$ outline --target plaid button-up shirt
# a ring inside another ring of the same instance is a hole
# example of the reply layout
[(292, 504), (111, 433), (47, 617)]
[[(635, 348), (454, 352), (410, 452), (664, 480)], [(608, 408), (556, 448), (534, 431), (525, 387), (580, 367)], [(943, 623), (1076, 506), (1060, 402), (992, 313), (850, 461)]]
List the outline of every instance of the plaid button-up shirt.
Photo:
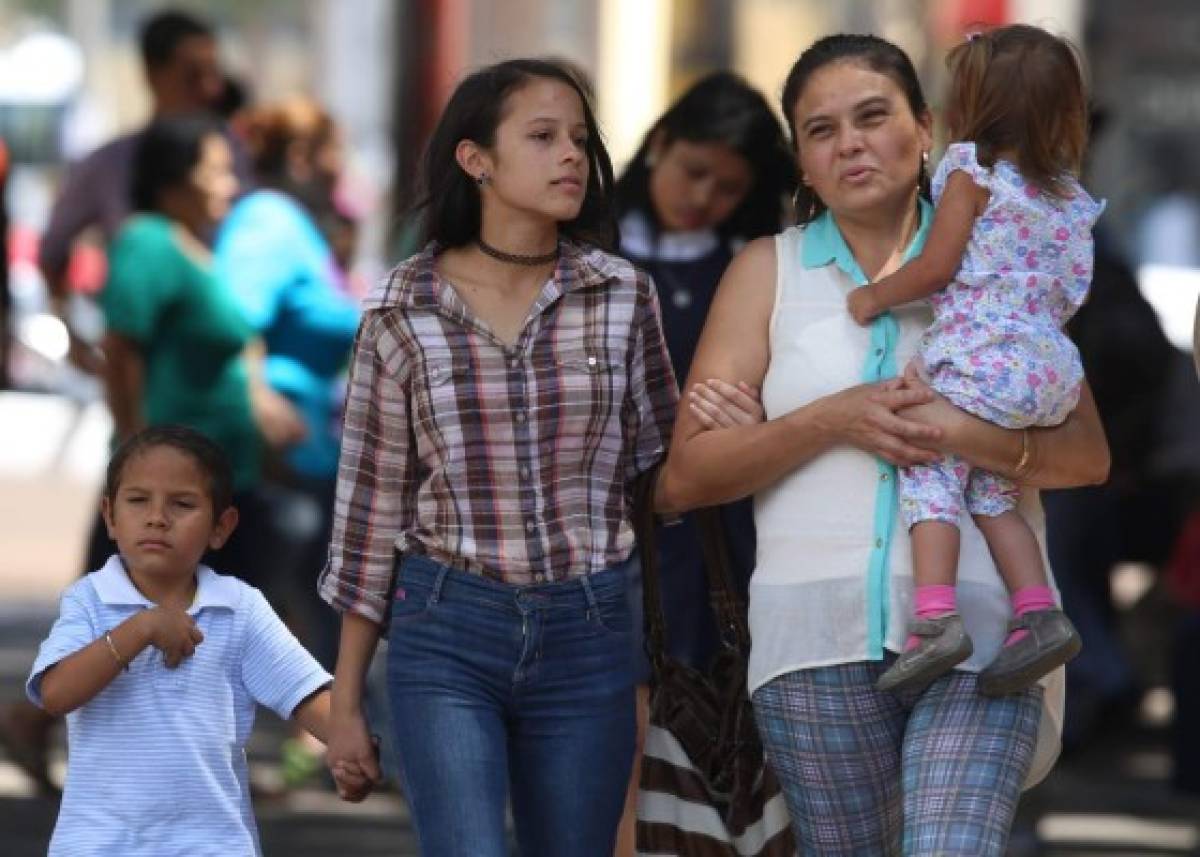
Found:
[(396, 551), (422, 553), (441, 563), (517, 585), (560, 580), (599, 571), (628, 558), (634, 543), (629, 502), (631, 481), (665, 455), (679, 393), (664, 342), (656, 293), (650, 278), (622, 258), (563, 240), (558, 265), (531, 308), (518, 340), (509, 347), (475, 316), (436, 269), (437, 248), (432, 245), (395, 268), (367, 299), (354, 351), (345, 418), (330, 558), (320, 580), (320, 595), (331, 604), (383, 624), (391, 595)]

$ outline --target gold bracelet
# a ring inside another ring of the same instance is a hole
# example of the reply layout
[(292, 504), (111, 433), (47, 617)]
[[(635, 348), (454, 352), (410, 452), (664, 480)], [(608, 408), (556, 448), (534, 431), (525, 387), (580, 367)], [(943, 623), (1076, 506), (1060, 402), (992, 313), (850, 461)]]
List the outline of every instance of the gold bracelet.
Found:
[(103, 638), (117, 663), (123, 670), (128, 671), (129, 667), (128, 661), (122, 657), (114, 642), (110, 631), (105, 631)]
[(1026, 428), (1022, 430), (1022, 446), (1020, 456), (1014, 468), (1014, 475), (1018, 480), (1023, 479), (1028, 475), (1027, 471), (1032, 463), (1033, 444), (1030, 429)]

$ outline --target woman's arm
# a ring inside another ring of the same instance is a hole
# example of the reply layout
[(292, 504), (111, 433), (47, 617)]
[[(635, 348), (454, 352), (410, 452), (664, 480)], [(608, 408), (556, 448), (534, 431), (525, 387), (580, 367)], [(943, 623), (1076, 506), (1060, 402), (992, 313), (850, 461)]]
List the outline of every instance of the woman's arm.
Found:
[[(929, 446), (943, 452), (959, 455), (972, 464), (1033, 488), (1067, 488), (1100, 484), (1107, 480), (1110, 466), (1109, 448), (1090, 388), (1085, 381), (1082, 387), (1078, 405), (1063, 423), (1054, 427), (1029, 429), (1026, 440), (1022, 431), (1004, 429), (960, 410), (941, 397), (927, 404), (908, 409), (902, 416), (942, 428), (941, 440)], [(918, 382), (911, 386), (918, 388), (925, 386)], [(1023, 457), (1026, 463), (1017, 471)]]
[(105, 368), (104, 377), (109, 408), (113, 416), (116, 439), (123, 442), (145, 426), (141, 405), (144, 387), (144, 362), (139, 345), (134, 341), (118, 333), (109, 331), (104, 337), (102, 347), (105, 357)]
[(988, 191), (977, 186), (966, 172), (955, 170), (950, 176), (936, 210), (924, 248), (918, 256), (893, 273), (873, 283), (853, 290), (848, 297), (848, 308), (856, 323), (865, 324), (886, 310), (932, 295), (947, 286), (959, 268), (970, 238), (977, 215), (987, 205)]
[(270, 387), (263, 376), (263, 364), (266, 354), (266, 347), (261, 339), (256, 339), (247, 346), (243, 353), (247, 369), (251, 410), (256, 426), (269, 447), (273, 449), (284, 449), (304, 440), (307, 434), (307, 428), (299, 413), (289, 400)]
[(768, 328), (774, 302), (776, 270), (775, 244), (772, 238), (757, 239), (735, 258), (721, 281), (701, 337), (686, 387), (689, 406), (679, 410), (669, 454), (655, 490), (656, 508), (665, 515), (745, 497), (769, 485), (787, 473), (835, 445), (849, 444), (900, 463), (931, 461), (937, 456), (912, 444), (913, 439), (933, 440), (939, 430), (897, 417), (894, 411), (932, 398), (928, 390), (902, 389), (898, 383), (858, 386), (821, 399), (767, 422), (709, 430), (701, 416), (711, 398), (709, 388), (718, 380), (741, 381), (753, 387), (761, 387), (769, 362)]

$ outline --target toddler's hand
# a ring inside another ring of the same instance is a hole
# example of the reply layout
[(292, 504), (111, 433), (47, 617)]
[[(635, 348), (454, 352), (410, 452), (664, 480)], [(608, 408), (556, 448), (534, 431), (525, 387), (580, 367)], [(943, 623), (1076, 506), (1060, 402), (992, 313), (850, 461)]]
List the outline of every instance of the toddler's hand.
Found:
[(180, 608), (159, 606), (146, 611), (144, 615), (150, 644), (162, 652), (165, 665), (169, 668), (175, 668), (186, 658), (192, 656), (196, 648), (204, 639), (193, 618)]
[(869, 287), (860, 287), (851, 291), (847, 298), (847, 306), (850, 314), (856, 323), (864, 326), (881, 313), (882, 310)]

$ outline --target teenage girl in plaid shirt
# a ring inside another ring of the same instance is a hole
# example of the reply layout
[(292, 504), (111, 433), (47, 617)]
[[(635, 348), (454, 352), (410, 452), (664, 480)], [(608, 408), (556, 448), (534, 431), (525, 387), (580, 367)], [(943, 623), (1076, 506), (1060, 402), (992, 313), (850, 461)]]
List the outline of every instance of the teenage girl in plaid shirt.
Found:
[(362, 706), (363, 676), (381, 634), (388, 634), (388, 680), (398, 755), (422, 854), (507, 856), (505, 825), (508, 799), (522, 855), (611, 855), (634, 747), (634, 684), (626, 581), (633, 544), (629, 490), (634, 479), (663, 456), (678, 396), (650, 279), (613, 254), (612, 170), (586, 97), (573, 77), (555, 63), (516, 59), (476, 72), (457, 87), (433, 135), (425, 161), (425, 248), (393, 270), (367, 299), (352, 364), (330, 558), (320, 592), (343, 615), (328, 759), (334, 770), (361, 770), (378, 777)]

